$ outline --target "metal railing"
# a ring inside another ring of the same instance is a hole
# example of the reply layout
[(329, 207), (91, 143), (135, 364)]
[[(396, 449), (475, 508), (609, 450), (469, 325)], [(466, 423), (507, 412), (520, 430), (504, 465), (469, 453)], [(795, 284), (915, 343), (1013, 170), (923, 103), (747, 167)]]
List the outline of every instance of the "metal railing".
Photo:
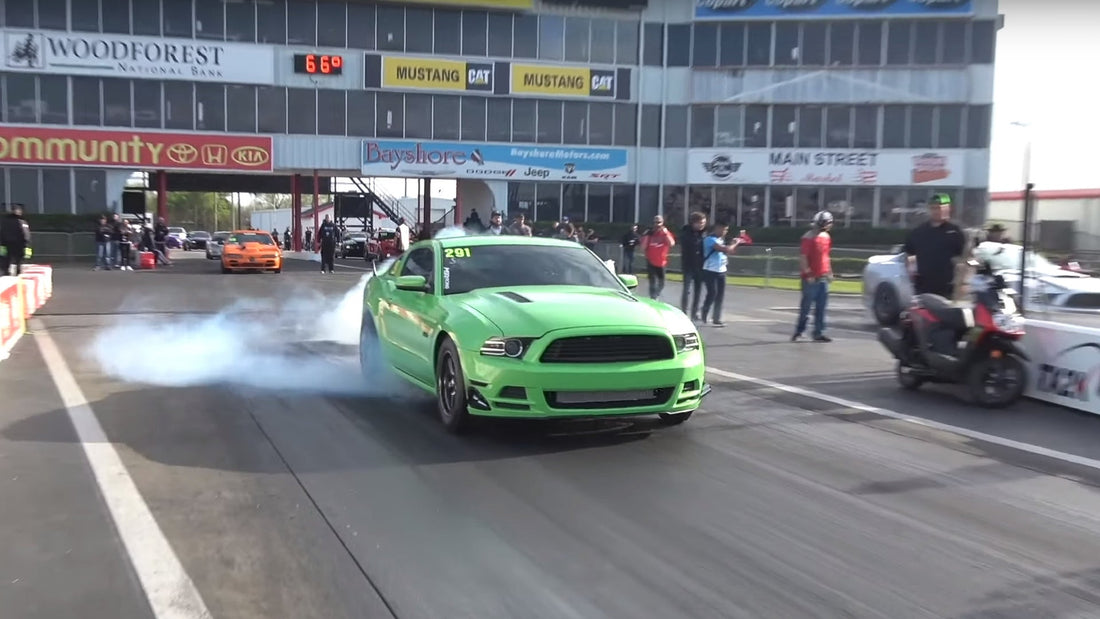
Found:
[(86, 260), (94, 262), (96, 255), (96, 245), (94, 233), (36, 232), (32, 230), (32, 245), (35, 262), (60, 261), (81, 261)]

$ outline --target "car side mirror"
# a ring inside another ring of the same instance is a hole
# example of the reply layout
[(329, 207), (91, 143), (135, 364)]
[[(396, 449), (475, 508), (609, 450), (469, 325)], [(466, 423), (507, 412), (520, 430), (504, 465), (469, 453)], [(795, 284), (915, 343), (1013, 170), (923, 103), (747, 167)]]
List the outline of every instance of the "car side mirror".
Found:
[(395, 283), (395, 287), (400, 290), (420, 292), (426, 292), (427, 288), (427, 280), (424, 276), (416, 275), (407, 275), (397, 277)]
[(638, 284), (638, 279), (636, 275), (628, 274), (621, 274), (617, 276), (621, 282), (629, 289), (637, 288)]

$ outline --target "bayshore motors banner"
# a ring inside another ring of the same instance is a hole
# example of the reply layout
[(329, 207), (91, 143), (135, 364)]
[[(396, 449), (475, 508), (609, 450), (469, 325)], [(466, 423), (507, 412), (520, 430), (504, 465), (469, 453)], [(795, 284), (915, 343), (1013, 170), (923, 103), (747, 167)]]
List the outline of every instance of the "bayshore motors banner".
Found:
[(705, 185), (720, 184), (828, 186), (908, 186), (915, 185), (938, 186), (961, 186), (965, 184), (965, 150), (868, 150), (806, 149), (694, 149), (688, 152), (687, 180), (689, 184)]
[(484, 180), (602, 182), (630, 182), (628, 149), (439, 142), (396, 140), (365, 140), (362, 145), (362, 172), (364, 176), (401, 177), (475, 178)]
[(967, 15), (973, 13), (972, 0), (695, 0), (695, 20), (779, 19), (834, 18), (872, 18), (880, 16), (903, 16), (914, 17)]
[(118, 130), (69, 129), (34, 126), (0, 125), (0, 165), (11, 164), (102, 167), (136, 169), (155, 169), (268, 172), (272, 170), (272, 138), (268, 136), (186, 133), (172, 133)]
[(91, 33), (5, 29), (3, 33), (5, 57), (3, 67), (5, 71), (15, 71), (140, 79), (154, 79), (257, 84), (274, 84), (275, 56), (272, 46), (187, 39), (177, 39)]

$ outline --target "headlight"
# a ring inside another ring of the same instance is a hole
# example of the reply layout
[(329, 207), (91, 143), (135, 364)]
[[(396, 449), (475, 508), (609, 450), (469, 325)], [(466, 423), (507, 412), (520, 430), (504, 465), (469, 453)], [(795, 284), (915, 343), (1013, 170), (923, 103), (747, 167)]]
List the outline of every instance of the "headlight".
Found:
[(517, 359), (522, 358), (528, 349), (529, 345), (532, 340), (528, 338), (501, 338), (495, 337), (487, 340), (482, 346), (480, 350), (481, 354), (487, 356), (508, 357)]
[(680, 353), (692, 350), (698, 350), (700, 347), (700, 342), (698, 333), (687, 333), (675, 335), (673, 337), (678, 353)]

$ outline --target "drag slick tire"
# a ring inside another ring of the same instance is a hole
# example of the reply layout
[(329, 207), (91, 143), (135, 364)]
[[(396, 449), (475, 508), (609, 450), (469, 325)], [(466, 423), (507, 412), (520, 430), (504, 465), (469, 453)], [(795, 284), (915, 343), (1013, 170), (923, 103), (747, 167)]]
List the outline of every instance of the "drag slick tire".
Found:
[(454, 434), (461, 434), (469, 426), (469, 415), (465, 380), (457, 347), (450, 338), (446, 337), (442, 343), (436, 361), (436, 392), (437, 406), (440, 418), (446, 430)]
[(1017, 402), (1022, 396), (1027, 383), (1026, 366), (1018, 356), (1006, 354), (999, 358), (989, 358), (975, 364), (968, 375), (967, 382), (969, 393), (974, 402), (983, 407), (994, 409), (1005, 408)]
[(661, 425), (668, 426), (674, 426), (682, 424), (688, 420), (692, 415), (694, 411), (690, 411), (685, 413), (660, 413), (658, 416)]
[(899, 362), (896, 368), (897, 379), (900, 386), (905, 390), (914, 391), (922, 387), (924, 383), (924, 379), (911, 373), (905, 372), (905, 366)]
[(359, 358), (361, 373), (364, 378), (369, 380), (377, 378), (380, 354), (379, 340), (377, 331), (372, 317), (368, 312), (364, 312), (361, 322), (361, 329), (359, 345)]

